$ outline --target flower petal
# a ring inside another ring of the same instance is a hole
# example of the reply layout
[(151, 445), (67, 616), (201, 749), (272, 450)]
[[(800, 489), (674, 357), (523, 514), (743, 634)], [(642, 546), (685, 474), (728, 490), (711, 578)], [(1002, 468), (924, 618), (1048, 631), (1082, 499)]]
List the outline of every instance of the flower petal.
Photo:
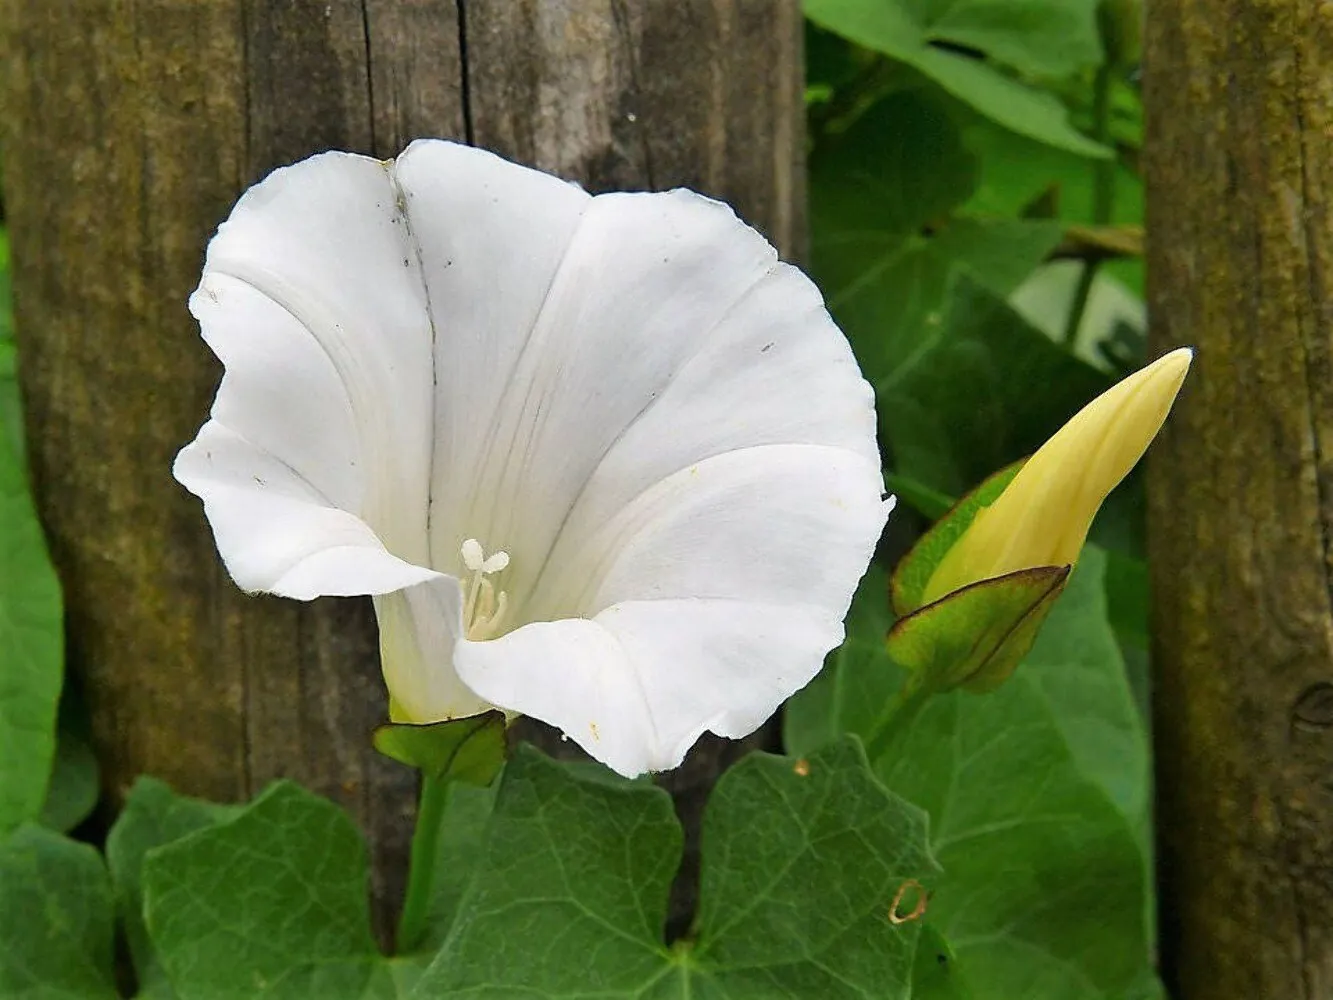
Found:
[[(554, 607), (571, 601), (571, 580), (587, 579), (589, 558), (604, 559), (594, 536), (605, 536), (606, 525), (659, 484), (707, 459), (738, 449), (781, 444), (815, 445), (842, 450), (845, 458), (861, 458), (858, 494), (866, 504), (878, 501), (881, 490), (872, 390), (862, 377), (845, 338), (828, 317), (816, 288), (798, 270), (781, 264), (743, 299), (700, 351), (604, 457), (572, 507), (537, 587), (541, 599), (532, 617), (550, 618)], [(756, 552), (770, 544), (755, 538)]]
[[(429, 565), (426, 513), (432, 442), (433, 338), (420, 268), (389, 165), (366, 157), (331, 152), (277, 171), (244, 195), (210, 244), (201, 285), (190, 301), (204, 336), (227, 369), (213, 409), (213, 419), (236, 434), (229, 451), (230, 488), (209, 499), (211, 511), (234, 499), (242, 503), (245, 459), (237, 441), (250, 442), (251, 479), (268, 479), (254, 470), (277, 462), (306, 484), (322, 508), (340, 511), (370, 530), (390, 552), (411, 564)], [(219, 547), (229, 566), (255, 567), (265, 556), (258, 546), (275, 544), (274, 525), (257, 525), (253, 535), (218, 533)], [(326, 593), (375, 593), (384, 583), (368, 579), (362, 590), (340, 577)], [(262, 517), (274, 507), (251, 504), (249, 516)], [(245, 586), (274, 573), (258, 571)], [(195, 466), (187, 460), (180, 468), (186, 477)], [(184, 483), (201, 496), (200, 483)]]
[(354, 417), (344, 383), (317, 340), (292, 314), (247, 283), (220, 273), (207, 272), (190, 300), (190, 309), (200, 323), (203, 337), (224, 365), (225, 373), (211, 412), (214, 420), (253, 445), (258, 452), (279, 458), (332, 504), (344, 510), (359, 510), (364, 492), (364, 475), (358, 467), (359, 451)]
[(804, 686), (818, 670), (827, 651), (837, 646), (845, 636), (841, 619), (794, 613), (790, 606), (710, 599), (678, 599), (630, 602), (611, 606), (595, 619), (615, 635), (642, 680), (645, 700), (651, 706), (657, 738), (656, 756), (649, 769), (658, 770), (676, 767), (704, 730), (729, 738), (741, 738), (753, 732), (795, 691)]
[(398, 169), (422, 251), (435, 321), (440, 382), (432, 524), (433, 564), (442, 569), (455, 565), (462, 540), (474, 536), (488, 552), (501, 548), (513, 557), (506, 583), (511, 595), (528, 593), (570, 508), (595, 469), (627, 428), (661, 395), (748, 290), (777, 267), (775, 251), (726, 206), (687, 192), (589, 197), (550, 177), (497, 161), (488, 154), (440, 143), (418, 143), (404, 155)]
[(439, 140), (418, 140), (398, 158), (395, 167), (429, 295), (429, 310), (437, 337), (434, 347), (437, 385), (433, 423), (435, 471), (431, 505), (433, 564), (442, 567), (457, 565), (463, 540), (476, 537), (488, 552), (511, 545), (513, 540), (492, 538), (475, 507), (493, 507), (495, 498), (478, 496), (477, 479), (485, 454), (510, 443), (499, 435), (503, 407), (516, 408), (524, 397), (514, 378), (574, 234), (593, 199), (577, 187), (545, 173), (520, 166), (477, 148)]
[(462, 615), (463, 599), (459, 580), (444, 576), (404, 590), (376, 597), (375, 604), (379, 626), (382, 664), (386, 682), (392, 697), (392, 713), (396, 722), (431, 723), (478, 714), (493, 707), (468, 689), (453, 670), (452, 660), (454, 648), (463, 633)]
[[(702, 731), (744, 736), (811, 677), (842, 633), (840, 622), (885, 521), (871, 393), (813, 285), (725, 206), (689, 192), (590, 196), (556, 179), (451, 142), (417, 142), (394, 164), (334, 153), (280, 171), (246, 195), (214, 240), (193, 309), (227, 372), (210, 422), (178, 459), (177, 476), (204, 499), (227, 565), (242, 586), (307, 597), (322, 593), (376, 593), (385, 666), (398, 717), (423, 722), (469, 714), (494, 704), (553, 722), (624, 774), (674, 766)], [(469, 558), (510, 596), (509, 621), (535, 621), (487, 643), (462, 639), (463, 542), (472, 539)]]
[(502, 707), (527, 714), (557, 726), (595, 758), (627, 777), (674, 768), (705, 729), (738, 739), (756, 729), (792, 691), (809, 679), (811, 661), (817, 666), (824, 652), (842, 640), (841, 622), (790, 614), (792, 609), (720, 600), (691, 599), (626, 603), (608, 608), (592, 620), (576, 619), (530, 624), (492, 642), (462, 642), (454, 653), (459, 674)]
[(668, 477), (622, 510), (566, 568), (569, 594), (585, 579), (584, 598), (573, 607), (550, 607), (551, 620), (528, 625), (489, 643), (462, 643), (454, 658), (457, 671), (471, 689), (498, 705), (559, 726), (590, 753), (625, 774), (674, 767), (704, 729), (732, 738), (747, 735), (817, 672), (825, 654), (842, 640), (842, 624), (854, 589), (869, 560), (891, 505), (881, 501), (878, 465), (849, 450), (815, 445), (768, 445), (724, 453)]
[(192, 492), (201, 497), (220, 552), (233, 579), (242, 589), (306, 600), (322, 595), (343, 596), (385, 593), (438, 577), (434, 571), (405, 561), (390, 553), (367, 523), (337, 507), (283, 461), (262, 451), (224, 425), (211, 420), (175, 460), (174, 475)]
[(464, 540), (476, 537), (487, 551), (503, 548), (513, 559), (505, 585), (516, 601), (544, 590), (544, 573), (582, 548), (581, 540), (644, 490), (682, 468), (732, 449), (775, 443), (810, 443), (846, 448), (877, 464), (873, 395), (811, 282), (796, 269), (777, 261), (775, 250), (726, 206), (686, 191), (589, 197), (546, 175), (450, 143), (418, 142), (401, 159), (398, 167), (430, 287), (440, 369), (432, 511), (432, 565), (453, 568)]
[(597, 758), (623, 775), (634, 776), (652, 768), (656, 759), (656, 743), (651, 715), (636, 673), (614, 636), (595, 620), (569, 619), (563, 621), (532, 623), (502, 637), (484, 642), (463, 641), (454, 649), (454, 666), (470, 688), (477, 683), (490, 701), (504, 709), (529, 715), (559, 728)]
[(892, 504), (883, 500), (880, 467), (848, 449), (806, 444), (778, 444), (744, 448), (714, 456), (664, 478), (591, 530), (560, 539), (548, 586), (534, 610), (543, 619), (592, 614), (623, 601), (697, 597), (791, 605), (794, 612), (841, 618), (870, 559)]

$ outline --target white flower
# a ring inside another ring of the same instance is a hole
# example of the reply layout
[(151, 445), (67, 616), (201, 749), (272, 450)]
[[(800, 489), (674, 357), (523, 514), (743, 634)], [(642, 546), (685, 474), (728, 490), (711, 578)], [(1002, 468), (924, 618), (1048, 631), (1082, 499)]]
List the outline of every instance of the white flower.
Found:
[(591, 196), (561, 180), (453, 142), (417, 141), (394, 162), (329, 152), (276, 172), (244, 195), (212, 242), (191, 310), (226, 370), (208, 422), (175, 461), (175, 477), (203, 501), (222, 557), (240, 587), (304, 600), (323, 595), (374, 595), (393, 717), (427, 723), (500, 708), (548, 721), (622, 775), (672, 768), (705, 729), (736, 739), (751, 732), (818, 671), (823, 655), (842, 640), (842, 619), (886, 520), (871, 392), (813, 285), (725, 206), (687, 191)]

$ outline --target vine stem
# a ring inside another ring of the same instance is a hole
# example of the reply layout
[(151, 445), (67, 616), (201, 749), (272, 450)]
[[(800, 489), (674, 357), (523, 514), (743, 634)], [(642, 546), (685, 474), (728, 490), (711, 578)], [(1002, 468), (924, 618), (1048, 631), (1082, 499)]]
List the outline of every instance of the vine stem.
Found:
[(923, 685), (916, 682), (916, 677), (910, 677), (893, 701), (889, 710), (865, 741), (866, 756), (872, 767), (891, 749), (896, 739), (916, 718), (933, 693)]
[[(1112, 156), (1106, 159), (1093, 161), (1093, 192), (1092, 221), (1094, 225), (1101, 226), (1110, 224), (1114, 202), (1116, 158)], [(1114, 68), (1109, 57), (1097, 70), (1094, 82), (1092, 139), (1105, 146), (1110, 136), (1110, 99)], [(1066, 347), (1073, 347), (1086, 310), (1099, 262), (1095, 257), (1086, 261), (1080, 274), (1068, 316), (1063, 341)]]
[(419, 945), (424, 937), (429, 906), (433, 886), (439, 839), (448, 786), (446, 781), (430, 777), (423, 772), (416, 823), (411, 844), (407, 888), (396, 936), (396, 952), (401, 955), (409, 953)]

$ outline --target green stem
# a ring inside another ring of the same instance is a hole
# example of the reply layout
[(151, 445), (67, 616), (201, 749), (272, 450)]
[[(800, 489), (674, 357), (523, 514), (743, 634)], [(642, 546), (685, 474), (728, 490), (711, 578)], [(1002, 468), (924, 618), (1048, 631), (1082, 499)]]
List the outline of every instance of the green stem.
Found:
[[(1100, 226), (1110, 224), (1113, 211), (1117, 162), (1115, 157), (1094, 161), (1092, 221), (1094, 225)], [(1114, 68), (1109, 59), (1098, 68), (1094, 82), (1092, 139), (1104, 145), (1108, 142), (1110, 135), (1110, 101)], [(1063, 341), (1066, 347), (1073, 347), (1086, 310), (1099, 262), (1094, 258), (1084, 264), (1068, 316)]]
[(434, 879), (434, 873), (443, 814), (447, 798), (448, 783), (423, 773), (416, 824), (411, 845), (408, 882), (403, 909), (400, 916), (396, 938), (396, 952), (401, 955), (409, 953), (419, 945), (424, 937)]
[(872, 766), (890, 750), (898, 736), (910, 726), (933, 693), (916, 682), (916, 677), (911, 677), (899, 692), (888, 712), (865, 740), (867, 758)]

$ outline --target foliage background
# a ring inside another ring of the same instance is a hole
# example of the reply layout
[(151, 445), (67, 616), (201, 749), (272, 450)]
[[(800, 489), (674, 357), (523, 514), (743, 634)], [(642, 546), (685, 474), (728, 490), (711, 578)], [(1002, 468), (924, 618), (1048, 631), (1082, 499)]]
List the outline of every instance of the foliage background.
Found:
[[(939, 696), (886, 751), (867, 761), (856, 739), (876, 732), (902, 676), (884, 652), (886, 570), (919, 528), (988, 473), (1031, 451), (1086, 401), (1143, 360), (1142, 186), (1136, 170), (1143, 118), (1135, 78), (1137, 12), (1129, 2), (1081, 0), (806, 0), (813, 273), (876, 390), (887, 476), (901, 503), (892, 531), (850, 614), (847, 642), (785, 712), (786, 757), (754, 755), (723, 777), (706, 815), (700, 913), (685, 939), (662, 939), (667, 892), (680, 858), (680, 830), (663, 791), (520, 751), (495, 789), (450, 786), (426, 942), (401, 956), (380, 956), (368, 928), (365, 850), (353, 825), (332, 804), (280, 783), (245, 808), (198, 803), (144, 778), (105, 839), (91, 816), (99, 790), (74, 691), (63, 692), (60, 596), (25, 486), (9, 309), (0, 306), (0, 997), (709, 997), (1136, 998), (1160, 995), (1152, 964), (1145, 572), (1140, 484), (1131, 478), (1108, 505), (1072, 581), (1019, 674), (995, 694)], [(918, 880), (931, 891), (924, 917), (900, 922), (899, 893)], [(7, 245), (0, 234), (0, 304), (7, 298)]]

